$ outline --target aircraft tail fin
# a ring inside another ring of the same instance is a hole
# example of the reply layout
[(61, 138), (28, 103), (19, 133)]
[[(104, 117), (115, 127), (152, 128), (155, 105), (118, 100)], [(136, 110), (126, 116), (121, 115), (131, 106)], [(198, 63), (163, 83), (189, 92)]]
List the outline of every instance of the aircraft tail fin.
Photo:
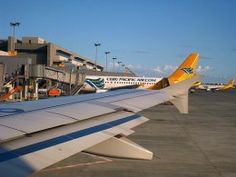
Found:
[(232, 80), (229, 80), (227, 84), (225, 85), (220, 89), (218, 90), (224, 90), (229, 89), (234, 87), (234, 79), (230, 79)]
[(168, 78), (168, 79), (171, 84), (179, 82), (187, 79), (192, 77), (192, 76), (196, 74), (197, 65), (199, 60), (199, 54), (197, 53), (191, 53), (177, 69), (177, 70), (172, 73)]
[(226, 85), (232, 85), (233, 87), (234, 83), (234, 79), (231, 79), (231, 81), (230, 79)]
[(196, 71), (199, 59), (199, 54), (197, 53), (191, 53), (177, 69), (167, 78), (164, 78), (152, 86), (148, 89), (156, 90), (164, 88), (177, 83), (188, 79), (194, 77), (192, 76), (196, 75)]

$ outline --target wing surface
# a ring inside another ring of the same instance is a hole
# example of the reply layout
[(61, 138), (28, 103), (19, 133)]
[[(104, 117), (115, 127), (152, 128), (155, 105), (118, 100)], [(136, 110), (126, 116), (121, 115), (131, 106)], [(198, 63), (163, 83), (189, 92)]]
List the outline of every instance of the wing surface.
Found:
[(198, 79), (194, 78), (161, 90), (144, 90), (134, 89), (118, 90), (110, 92), (77, 96), (62, 97), (42, 100), (0, 105), (0, 176), (26, 176), (32, 173), (55, 163), (72, 155), (85, 150), (89, 152), (117, 157), (121, 157), (141, 159), (152, 159), (152, 153), (127, 139), (125, 137), (133, 133), (133, 128), (149, 120), (136, 112), (167, 101), (172, 101), (182, 113), (186, 113), (186, 106), (188, 88)]

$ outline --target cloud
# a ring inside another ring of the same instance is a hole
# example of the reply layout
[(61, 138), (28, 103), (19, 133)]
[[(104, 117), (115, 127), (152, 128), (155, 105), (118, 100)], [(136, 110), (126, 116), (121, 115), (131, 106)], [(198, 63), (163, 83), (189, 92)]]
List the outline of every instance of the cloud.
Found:
[(164, 71), (168, 72), (172, 72), (177, 69), (177, 66), (173, 66), (173, 65), (166, 64), (163, 69), (164, 69)]
[[(144, 67), (139, 65), (135, 66), (132, 65), (132, 68), (130, 65), (129, 67), (133, 72), (140, 76), (144, 76), (161, 77), (165, 77), (169, 75), (175, 71), (175, 70), (179, 67), (175, 66), (169, 64), (167, 64), (163, 66), (149, 67)], [(208, 66), (203, 66), (199, 65), (197, 69), (197, 73), (201, 74), (205, 74), (212, 70), (213, 68), (207, 65)]]
[(176, 70), (177, 66), (175, 66), (167, 64), (168, 65), (160, 66), (150, 67), (146, 67), (139, 65), (133, 66), (135, 65), (128, 65), (128, 69), (129, 67), (132, 71), (138, 75), (142, 76), (157, 77), (157, 76), (159, 77), (163, 77), (167, 76), (175, 70)]
[(173, 72), (177, 69), (177, 66), (169, 65), (171, 64), (167, 64), (163, 66), (157, 66), (154, 68), (149, 68), (149, 71), (151, 75), (155, 75), (159, 74), (158, 75), (163, 77), (168, 75)]
[(203, 66), (199, 65), (197, 69), (197, 72), (201, 74), (208, 72), (208, 71), (214, 69), (212, 67), (208, 66)]
[(161, 74), (165, 72), (161, 69), (161, 67), (160, 66), (156, 66), (156, 68), (151, 69), (156, 72)]
[[(142, 65), (138, 64), (135, 65), (131, 64), (127, 64), (129, 65), (124, 65), (127, 67), (138, 76), (155, 77), (165, 77), (169, 75), (175, 71), (178, 67), (170, 64), (167, 64), (163, 66), (158, 66), (158, 65), (154, 67), (146, 67)], [(208, 65), (205, 66), (199, 65), (196, 72), (202, 75), (209, 74), (213, 69), (214, 68)], [(119, 72), (123, 72), (124, 71), (124, 67), (122, 67), (116, 63), (115, 64), (115, 71)], [(113, 64), (111, 61), (108, 66), (108, 70), (111, 71), (113, 71)]]

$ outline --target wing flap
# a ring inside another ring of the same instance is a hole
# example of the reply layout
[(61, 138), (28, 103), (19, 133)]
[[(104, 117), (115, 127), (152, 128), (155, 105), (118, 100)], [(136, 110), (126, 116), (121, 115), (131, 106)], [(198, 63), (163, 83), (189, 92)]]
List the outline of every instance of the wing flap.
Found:
[(6, 126), (11, 128), (25, 133), (25, 134), (32, 133), (43, 130), (62, 125), (71, 123), (75, 121), (69, 117), (62, 115), (55, 114), (44, 111), (39, 111), (35, 112), (31, 112), (24, 114), (14, 115), (6, 119), (0, 119), (0, 125)]

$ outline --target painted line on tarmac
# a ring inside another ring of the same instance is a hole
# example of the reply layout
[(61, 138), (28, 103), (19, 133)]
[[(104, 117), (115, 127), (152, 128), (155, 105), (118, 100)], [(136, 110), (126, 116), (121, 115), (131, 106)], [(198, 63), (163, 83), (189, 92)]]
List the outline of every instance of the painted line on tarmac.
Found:
[(81, 163), (76, 164), (72, 165), (65, 166), (52, 168), (43, 170), (43, 172), (50, 171), (55, 171), (67, 169), (72, 168), (76, 168), (87, 167), (95, 165), (108, 163), (112, 162), (112, 160), (107, 158), (94, 155), (89, 155), (100, 159), (101, 159), (103, 160), (93, 162)]

